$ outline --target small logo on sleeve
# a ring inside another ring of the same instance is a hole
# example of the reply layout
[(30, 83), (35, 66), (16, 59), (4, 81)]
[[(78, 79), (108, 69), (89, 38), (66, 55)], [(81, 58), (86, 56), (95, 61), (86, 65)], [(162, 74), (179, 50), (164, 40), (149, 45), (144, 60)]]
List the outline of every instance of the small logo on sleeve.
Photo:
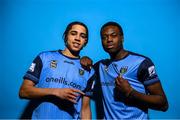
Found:
[(108, 66), (106, 65), (104, 65), (104, 69), (107, 73), (108, 71)]
[(152, 75), (156, 74), (155, 69), (155, 68), (156, 67), (152, 66), (148, 68), (149, 76), (154, 76)]
[(37, 63), (32, 63), (29, 69), (30, 72), (34, 72), (34, 71), (36, 64)]
[(52, 60), (50, 63), (50, 68), (57, 68), (57, 61), (56, 60)]

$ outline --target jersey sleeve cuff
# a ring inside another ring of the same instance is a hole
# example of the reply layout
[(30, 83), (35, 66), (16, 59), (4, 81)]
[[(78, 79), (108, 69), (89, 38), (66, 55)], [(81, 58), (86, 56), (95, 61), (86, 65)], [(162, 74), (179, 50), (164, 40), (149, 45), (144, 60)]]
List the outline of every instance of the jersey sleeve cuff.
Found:
[(155, 78), (150, 80), (144, 81), (144, 85), (147, 86), (148, 86), (160, 81), (158, 78)]
[(39, 79), (34, 76), (30, 74), (26, 73), (23, 78), (23, 79), (27, 79), (32, 81), (36, 83), (37, 83)]

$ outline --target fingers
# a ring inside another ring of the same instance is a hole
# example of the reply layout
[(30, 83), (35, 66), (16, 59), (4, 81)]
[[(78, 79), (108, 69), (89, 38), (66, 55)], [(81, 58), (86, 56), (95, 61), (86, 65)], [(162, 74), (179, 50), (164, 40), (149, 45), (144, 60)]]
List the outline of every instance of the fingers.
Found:
[(75, 104), (76, 103), (77, 103), (76, 99), (70, 98), (67, 99), (67, 100)]
[(92, 64), (92, 60), (87, 60), (87, 65), (92, 66), (93, 62)]
[(133, 89), (129, 83), (128, 80), (125, 79), (120, 76), (118, 76), (115, 80), (115, 84), (116, 86), (115, 87), (123, 94), (124, 94), (125, 97), (129, 97), (129, 96), (133, 90)]
[(72, 88), (73, 92), (78, 93), (82, 95), (85, 95), (85, 93), (77, 89), (73, 89)]
[(70, 94), (70, 96), (69, 94), (67, 100), (71, 101), (69, 102), (77, 103), (76, 99), (77, 101), (77, 97), (73, 95)]
[(77, 89), (71, 89), (71, 91), (69, 95), (68, 96), (68, 100), (74, 103), (77, 103), (77, 97), (80, 97), (80, 95), (85, 95), (85, 93)]
[(92, 60), (91, 60), (87, 58), (86, 58), (83, 60), (81, 61), (84, 62), (84, 65), (92, 65)]
[(91, 68), (93, 63), (91, 59), (89, 57), (85, 56), (81, 58), (80, 61), (81, 65), (84, 69), (89, 71)]
[(85, 63), (84, 65), (84, 69), (89, 71), (90, 69), (91, 71), (92, 65), (91, 63), (90, 63)]
[(123, 82), (123, 78), (120, 76), (118, 76), (115, 80), (115, 84), (119, 85)]

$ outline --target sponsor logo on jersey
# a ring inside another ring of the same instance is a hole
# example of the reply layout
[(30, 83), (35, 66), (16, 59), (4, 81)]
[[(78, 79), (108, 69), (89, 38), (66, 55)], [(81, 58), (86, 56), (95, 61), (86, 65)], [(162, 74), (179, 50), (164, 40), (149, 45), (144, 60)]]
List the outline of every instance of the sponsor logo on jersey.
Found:
[(79, 68), (79, 73), (80, 75), (84, 75), (84, 70), (80, 69)]
[(66, 63), (74, 65), (74, 62), (70, 61), (64, 60), (64, 63)]
[(109, 81), (111, 82), (101, 82), (101, 85), (104, 86), (115, 86), (115, 82), (113, 81)]
[(34, 72), (34, 71), (36, 64), (37, 63), (32, 63), (29, 69), (30, 72)]
[(50, 68), (56, 68), (57, 66), (57, 61), (56, 60), (52, 60), (50, 63)]
[(148, 68), (149, 76), (152, 76), (156, 74), (155, 70), (155, 66), (152, 66)]
[[(80, 86), (82, 85), (75, 82), (72, 82), (65, 79), (67, 78), (61, 77), (57, 78), (51, 77), (47, 77), (46, 80), (47, 83), (53, 83), (60, 84), (64, 84), (64, 85), (72, 87), (76, 89), (82, 90), (85, 89), (83, 86)], [(68, 88), (69, 88), (70, 87), (68, 87)]]
[(119, 72), (121, 76), (122, 75), (126, 73), (128, 69), (128, 66), (123, 66), (123, 68), (122, 66)]

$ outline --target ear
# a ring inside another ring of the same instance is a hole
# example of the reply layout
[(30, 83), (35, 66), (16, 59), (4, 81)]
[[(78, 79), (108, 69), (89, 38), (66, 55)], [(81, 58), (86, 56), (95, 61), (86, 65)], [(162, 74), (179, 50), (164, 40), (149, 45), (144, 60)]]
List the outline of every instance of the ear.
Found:
[(68, 44), (67, 40), (65, 40), (65, 41), (65, 45), (67, 48)]
[(124, 36), (121, 36), (121, 40), (123, 44), (124, 41)]
[(86, 39), (84, 44), (83, 47), (85, 47), (87, 43), (87, 39)]

